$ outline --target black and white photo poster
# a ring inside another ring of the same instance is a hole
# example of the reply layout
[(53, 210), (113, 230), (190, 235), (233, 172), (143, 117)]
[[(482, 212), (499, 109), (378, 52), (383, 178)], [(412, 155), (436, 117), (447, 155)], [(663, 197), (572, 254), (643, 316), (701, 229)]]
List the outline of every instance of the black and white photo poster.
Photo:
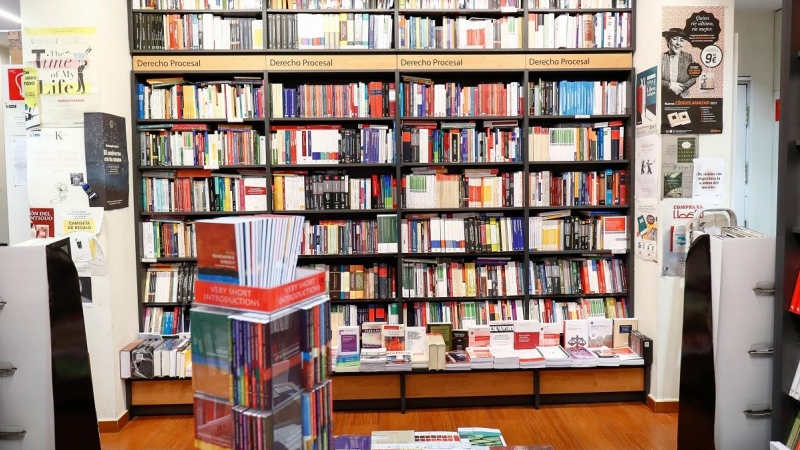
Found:
[(719, 134), (723, 131), (722, 107), (723, 103), (724, 57), (724, 18), (725, 6), (664, 6), (663, 10), (662, 29), (662, 39), (661, 82), (662, 134)]

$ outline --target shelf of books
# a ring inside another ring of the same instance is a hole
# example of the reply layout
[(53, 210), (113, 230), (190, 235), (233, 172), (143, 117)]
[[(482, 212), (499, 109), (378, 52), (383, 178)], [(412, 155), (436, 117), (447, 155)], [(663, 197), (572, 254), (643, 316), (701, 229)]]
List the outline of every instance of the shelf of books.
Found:
[[(601, 330), (634, 318), (632, 262), (629, 252), (633, 234), (632, 200), (634, 3), (618, 0), (468, 0), (247, 1), (192, 1), (132, 0), (132, 28), (134, 147), (139, 149), (135, 189), (142, 339), (161, 336), (160, 350), (189, 362), (190, 345), (168, 342), (176, 335), (188, 342), (197, 272), (197, 222), (205, 219), (269, 214), (304, 217), (298, 265), (326, 271), (335, 348), (342, 350), (338, 331), (380, 322), (418, 331), (438, 322), (465, 332), (477, 327), (539, 323), (543, 347), (569, 346), (563, 330), (566, 320), (604, 321)], [(644, 366), (626, 366), (615, 369), (571, 369), (569, 377), (554, 369), (526, 372), (531, 381), (525, 387), (533, 396), (534, 382), (555, 395), (578, 394), (558, 379), (581, 386), (580, 375), (602, 392), (637, 393), (644, 391)], [(386, 362), (384, 354), (368, 354), (358, 362), (358, 374), (337, 377), (333, 395), (340, 407), (353, 395), (379, 395), (359, 385), (402, 375), (387, 384), (411, 392), (420, 368), (405, 374), (365, 373)], [(191, 384), (191, 367), (174, 365), (142, 374), (129, 370), (134, 399), (148, 398), (157, 381)], [(468, 373), (434, 375), (489, 377), (504, 365), (476, 366)], [(614, 345), (588, 346), (605, 355)], [(581, 30), (576, 41), (566, 29)]]

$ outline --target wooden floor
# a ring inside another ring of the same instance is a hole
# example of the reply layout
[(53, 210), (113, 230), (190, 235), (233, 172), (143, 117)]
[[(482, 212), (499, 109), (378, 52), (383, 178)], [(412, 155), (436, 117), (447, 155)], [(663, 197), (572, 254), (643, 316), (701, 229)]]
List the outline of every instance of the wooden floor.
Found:
[[(334, 418), (334, 434), (368, 434), (374, 430), (454, 431), (460, 426), (480, 426), (500, 429), (509, 445), (551, 444), (555, 450), (603, 450), (612, 449), (637, 450), (676, 449), (677, 414), (653, 414), (644, 404), (630, 404), (616, 404), (545, 406), (538, 410), (527, 407), (478, 408), (464, 409), (415, 410), (402, 415), (398, 412), (369, 412), (335, 413)], [(102, 450), (193, 450), (193, 421), (192, 417), (174, 417), (143, 417), (134, 419), (119, 433), (101, 434)]]

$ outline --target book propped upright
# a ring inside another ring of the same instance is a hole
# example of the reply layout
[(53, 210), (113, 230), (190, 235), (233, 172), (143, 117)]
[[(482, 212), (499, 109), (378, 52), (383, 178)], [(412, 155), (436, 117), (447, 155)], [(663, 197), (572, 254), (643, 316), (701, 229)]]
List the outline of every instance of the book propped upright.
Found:
[(514, 332), (514, 349), (521, 350), (534, 349), (539, 345), (541, 330), (541, 326), (540, 322), (531, 320), (519, 320), (513, 322)]
[(244, 278), (240, 275), (239, 264), (243, 256), (243, 243), (235, 223), (201, 221), (196, 223), (196, 230), (198, 253), (198, 280), (205, 281), (243, 285)]
[(428, 362), (428, 370), (445, 370), (446, 362), (446, 358), (445, 356), (447, 347), (443, 338), (439, 333), (427, 333), (428, 353), (429, 357)]
[(487, 325), (472, 325), (468, 327), (469, 347), (473, 347), (477, 348), (482, 347), (489, 347), (490, 343), (490, 327)]
[(451, 351), (464, 351), (469, 345), (469, 341), (468, 330), (460, 329), (453, 329), (452, 334)]
[(587, 347), (589, 342), (589, 324), (587, 320), (583, 319), (564, 320), (564, 348), (569, 349), (583, 347)]
[(411, 362), (412, 368), (421, 368), (423, 369), (428, 367), (428, 347), (426, 338), (425, 327), (406, 327), (405, 331), (406, 335), (406, 347), (411, 353)]
[(613, 348), (622, 347), (626, 347), (630, 346), (630, 337), (632, 332), (638, 330), (638, 319), (634, 318), (613, 318)]
[(613, 320), (604, 318), (593, 318), (589, 320), (589, 341), (586, 347), (613, 347)]
[(405, 325), (395, 325), (383, 324), (381, 332), (383, 343), (383, 347), (386, 348), (387, 352), (405, 351)]
[[(439, 333), (444, 341), (445, 347), (447, 349), (452, 348), (452, 333), (453, 327), (452, 323), (448, 322), (429, 322), (427, 325), (427, 333)], [(442, 369), (438, 370), (443, 370), (444, 368), (442, 365)]]
[(364, 322), (361, 326), (361, 346), (366, 349), (379, 348), (383, 348), (383, 336), (382, 331), (384, 323), (382, 322)]
[(497, 321), (489, 323), (490, 331), (490, 347), (494, 349), (499, 348), (514, 348), (514, 321)]

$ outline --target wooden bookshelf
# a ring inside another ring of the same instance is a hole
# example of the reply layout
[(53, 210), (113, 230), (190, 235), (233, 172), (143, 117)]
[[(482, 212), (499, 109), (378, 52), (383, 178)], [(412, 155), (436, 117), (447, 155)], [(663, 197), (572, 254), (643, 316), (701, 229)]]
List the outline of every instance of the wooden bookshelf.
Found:
[[(311, 222), (333, 219), (374, 219), (376, 215), (396, 215), (399, 229), (400, 219), (416, 213), (489, 212), (523, 218), (525, 251), (489, 253), (403, 253), (401, 248), (392, 253), (300, 256), (299, 264), (325, 264), (386, 263), (397, 270), (397, 295), (389, 299), (332, 300), (332, 304), (397, 304), (399, 311), (405, 303), (496, 300), (522, 300), (527, 308), (528, 300), (547, 298), (559, 301), (575, 301), (581, 298), (628, 298), (628, 314), (634, 316), (634, 298), (628, 293), (603, 294), (523, 295), (494, 298), (466, 297), (428, 298), (405, 298), (401, 290), (402, 264), (406, 259), (445, 258), (468, 260), (478, 258), (509, 258), (523, 265), (544, 258), (600, 257), (622, 259), (627, 263), (627, 292), (633, 293), (633, 254), (598, 250), (552, 251), (528, 251), (528, 218), (540, 212), (565, 209), (577, 211), (605, 210), (628, 216), (628, 242), (632, 246), (634, 233), (633, 206), (634, 183), (632, 157), (634, 149), (635, 85), (633, 54), (635, 47), (635, 8), (594, 10), (529, 10), (525, 0), (518, 10), (467, 11), (461, 10), (429, 11), (400, 9), (396, 1), (394, 9), (357, 11), (372, 14), (391, 14), (394, 20), (394, 48), (377, 50), (349, 49), (311, 50), (137, 50), (131, 47), (132, 62), (131, 93), (133, 100), (133, 148), (139, 150), (139, 125), (201, 123), (214, 127), (229, 123), (250, 125), (268, 138), (272, 127), (290, 125), (339, 125), (350, 129), (362, 124), (389, 125), (395, 132), (396, 163), (364, 164), (271, 164), (268, 153), (268, 164), (224, 165), (212, 169), (234, 174), (238, 169), (261, 170), (271, 186), (274, 170), (339, 170), (354, 176), (392, 174), (399, 183), (394, 193), (400, 199), (400, 178), (417, 167), (442, 166), (457, 174), (471, 168), (499, 168), (501, 172), (523, 172), (524, 199), (528, 199), (528, 174), (540, 171), (585, 171), (615, 169), (628, 169), (628, 192), (625, 205), (569, 206), (536, 207), (524, 202), (522, 207), (412, 209), (400, 206), (388, 209), (276, 211), (270, 194), (266, 211), (224, 212), (147, 212), (143, 206), (141, 178), (134, 177), (134, 186), (140, 327), (145, 307), (183, 305), (141, 303), (147, 267), (155, 263), (193, 263), (197, 258), (188, 257), (143, 258), (141, 222), (166, 217), (183, 217), (188, 220), (231, 215), (270, 213), (306, 215)], [(518, 82), (525, 90), (523, 114), (513, 116), (405, 117), (398, 108), (391, 117), (270, 117), (270, 83), (322, 84), (363, 81), (386, 81), (399, 85), (404, 75), (429, 77), (441, 80), (484, 82)], [(421, 388), (428, 376), (447, 384), (467, 380), (476, 387), (482, 382), (488, 395), (531, 397), (569, 402), (582, 400), (595, 401), (594, 394), (620, 393), (602, 399), (631, 399), (630, 394), (644, 392), (642, 368), (620, 368), (619, 373), (602, 369), (572, 369), (570, 380), (587, 386), (562, 398), (556, 372), (517, 371), (513, 375), (499, 371), (431, 375), (415, 372), (404, 374), (358, 374), (336, 377), (334, 397), (342, 406), (352, 407), (362, 400), (409, 400), (409, 405), (428, 403), (436, 395)], [(147, 79), (180, 75), (190, 81), (229, 80), (237, 76), (255, 76), (264, 83), (265, 118), (252, 119), (139, 119), (137, 85)], [(404, 123), (425, 121), (443, 122), (517, 120), (522, 135), (522, 161), (499, 163), (483, 162), (437, 163), (401, 162), (400, 128)], [(397, 50), (398, 19), (401, 14), (496, 17), (512, 14), (523, 17), (523, 49), (438, 50)], [(563, 49), (527, 49), (527, 13), (584, 14), (610, 12), (631, 13), (631, 48)], [(563, 123), (596, 123), (611, 121), (625, 122), (625, 159), (608, 161), (528, 161), (528, 127), (553, 126)], [(576, 116), (531, 116), (528, 106), (528, 83), (541, 78), (548, 80), (609, 80), (627, 82), (627, 113), (620, 115)], [(331, 13), (335, 10), (271, 10), (266, 1), (262, 11), (210, 11), (216, 15), (264, 19), (264, 49), (270, 36), (266, 20), (271, 14)], [(133, 380), (130, 384), (138, 409), (144, 411), (151, 394), (173, 382), (185, 385), (188, 380), (161, 380), (165, 385)], [(514, 392), (492, 394), (496, 377), (530, 377), (530, 383)], [(210, 168), (201, 166), (143, 166), (135, 155), (137, 173)], [(132, 11), (128, 14), (183, 14), (197, 11)], [(528, 285), (528, 270), (523, 270), (522, 286)], [(596, 390), (603, 385), (615, 386), (614, 390)], [(542, 391), (534, 388), (534, 379), (541, 383)], [(616, 386), (612, 377), (622, 379)]]

